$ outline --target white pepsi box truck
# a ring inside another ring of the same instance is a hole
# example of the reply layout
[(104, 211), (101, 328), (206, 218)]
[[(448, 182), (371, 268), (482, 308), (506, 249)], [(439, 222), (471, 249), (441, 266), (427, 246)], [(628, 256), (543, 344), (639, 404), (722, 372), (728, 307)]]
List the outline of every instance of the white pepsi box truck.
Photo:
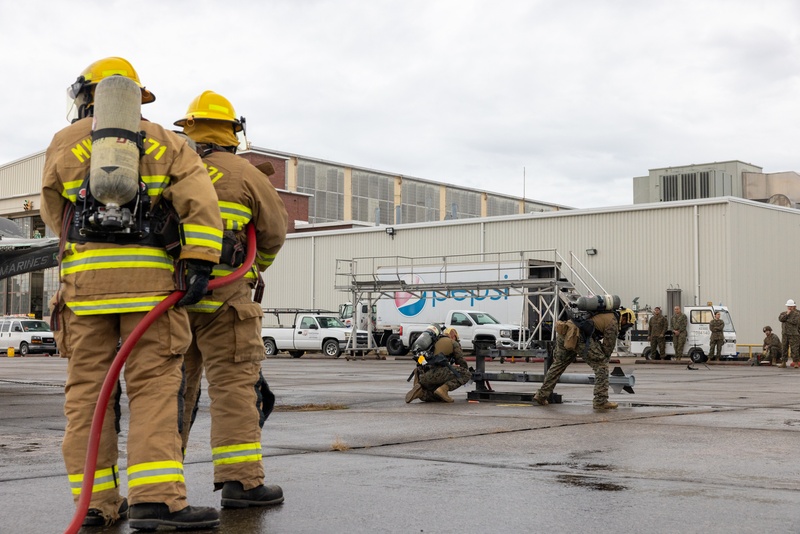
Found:
[(525, 339), (525, 330), (519, 325), (526, 324), (526, 305), (524, 295), (508, 287), (502, 287), (527, 276), (526, 269), (520, 261), (403, 266), (399, 267), (378, 267), (376, 274), (379, 280), (400, 280), (414, 287), (433, 285), (436, 289), (394, 293), (394, 298), (382, 298), (376, 301), (375, 329), (381, 336), (389, 354), (394, 355), (406, 354), (418, 335), (432, 323), (453, 326), (459, 333), (464, 350), (480, 348), (518, 348)]

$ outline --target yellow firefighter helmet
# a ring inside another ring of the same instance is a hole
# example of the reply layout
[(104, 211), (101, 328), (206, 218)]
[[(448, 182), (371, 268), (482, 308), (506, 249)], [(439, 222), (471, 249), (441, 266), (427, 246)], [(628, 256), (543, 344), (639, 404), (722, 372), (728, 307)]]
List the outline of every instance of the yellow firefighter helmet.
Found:
[(207, 90), (195, 98), (190, 104), (184, 117), (173, 124), (183, 128), (189, 120), (216, 120), (229, 122), (233, 123), (235, 133), (243, 130), (244, 118), (237, 118), (232, 104), (224, 97), (212, 91)]
[(94, 62), (87, 67), (80, 75), (75, 83), (71, 85), (68, 91), (70, 97), (73, 99), (77, 98), (81, 93), (95, 86), (104, 79), (111, 76), (118, 75), (128, 78), (134, 81), (141, 90), (142, 94), (142, 103), (145, 104), (155, 101), (155, 95), (144, 87), (141, 83), (138, 75), (130, 62), (123, 58), (119, 57), (109, 57)]

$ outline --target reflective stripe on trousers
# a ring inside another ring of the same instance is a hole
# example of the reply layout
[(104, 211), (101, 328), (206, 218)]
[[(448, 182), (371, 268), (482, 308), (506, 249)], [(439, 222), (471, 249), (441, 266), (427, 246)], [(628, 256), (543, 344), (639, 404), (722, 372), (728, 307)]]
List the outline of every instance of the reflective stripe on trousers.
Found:
[[(119, 486), (119, 479), (118, 466), (115, 465), (108, 468), (100, 469), (95, 471), (92, 493), (115, 488)], [(68, 475), (71, 489), (73, 495), (80, 495), (84, 477), (83, 473)]]

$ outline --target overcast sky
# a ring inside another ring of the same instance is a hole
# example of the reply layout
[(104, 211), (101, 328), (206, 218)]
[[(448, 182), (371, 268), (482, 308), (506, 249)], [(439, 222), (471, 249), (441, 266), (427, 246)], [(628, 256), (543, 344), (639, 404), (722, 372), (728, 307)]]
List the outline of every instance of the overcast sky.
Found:
[(66, 125), (66, 89), (92, 61), (114, 55), (128, 58), (158, 100), (142, 108), (145, 118), (168, 125), (183, 115), (191, 99), (208, 88), (226, 96), (247, 120), (249, 141), (255, 146), (512, 195), (524, 194), (532, 199), (581, 208), (632, 204), (632, 179), (653, 168), (738, 159), (764, 168), (764, 172), (800, 171), (800, 3), (795, 0), (647, 0), (268, 0), (228, 2), (198, 0), (143, 3), (115, 1), (49, 2), (0, 0), (0, 39), (3, 73), (0, 166), (46, 148), (54, 132)]

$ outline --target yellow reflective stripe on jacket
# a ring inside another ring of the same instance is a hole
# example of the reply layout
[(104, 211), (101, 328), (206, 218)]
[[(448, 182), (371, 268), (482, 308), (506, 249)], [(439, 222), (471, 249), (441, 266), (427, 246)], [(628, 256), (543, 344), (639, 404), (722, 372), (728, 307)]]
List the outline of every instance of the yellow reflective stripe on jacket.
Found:
[(153, 197), (161, 195), (170, 182), (170, 177), (165, 175), (154, 175), (152, 176), (141, 176), (142, 180), (147, 186), (147, 191), (149, 196)]
[(194, 313), (212, 313), (219, 309), (225, 302), (219, 301), (207, 300), (203, 299), (197, 303), (192, 305), (186, 306), (187, 311)]
[(149, 296), (145, 297), (135, 297), (95, 300), (91, 301), (67, 301), (66, 304), (76, 315), (93, 315), (100, 314), (121, 313), (144, 312), (149, 311), (167, 297), (165, 296)]
[[(115, 488), (119, 486), (119, 481), (118, 466), (114, 465), (112, 467), (101, 469), (95, 471), (92, 489), (92, 493)], [(80, 495), (84, 478), (84, 474), (73, 474), (68, 476), (72, 494), (75, 495)]]
[(175, 268), (172, 260), (165, 250), (148, 247), (133, 247), (97, 249), (78, 252), (70, 243), (71, 254), (66, 255), (62, 261), (60, 274), (65, 275), (81, 272), (106, 269), (127, 268), (153, 268), (169, 270), (171, 273)]
[(219, 465), (240, 463), (262, 461), (261, 444), (257, 442), (249, 443), (212, 448), (213, 465)]
[(226, 201), (218, 201), (219, 206), (222, 218), (225, 223), (225, 230), (238, 230), (244, 227), (252, 218), (252, 210), (248, 207), (238, 203)]
[(256, 263), (263, 268), (267, 268), (272, 265), (277, 255), (275, 254), (268, 254), (257, 251), (256, 258)]
[(216, 228), (202, 225), (186, 224), (182, 225), (183, 231), (184, 243), (182, 244), (208, 247), (218, 251), (222, 250), (222, 231)]
[[(234, 272), (237, 269), (225, 264), (218, 264), (213, 267), (212, 272), (212, 276), (217, 277), (221, 277), (226, 276)], [(253, 279), (257, 278), (257, 273), (252, 269), (245, 274), (242, 278), (249, 279)]]
[(84, 180), (76, 180), (74, 181), (64, 182), (63, 187), (62, 196), (68, 199), (70, 202), (75, 203), (82, 184)]
[(151, 462), (133, 465), (128, 467), (127, 472), (128, 484), (129, 488), (139, 486), (150, 484), (157, 484), (167, 482), (184, 482), (184, 472), (182, 463), (175, 461), (163, 461), (161, 462)]

